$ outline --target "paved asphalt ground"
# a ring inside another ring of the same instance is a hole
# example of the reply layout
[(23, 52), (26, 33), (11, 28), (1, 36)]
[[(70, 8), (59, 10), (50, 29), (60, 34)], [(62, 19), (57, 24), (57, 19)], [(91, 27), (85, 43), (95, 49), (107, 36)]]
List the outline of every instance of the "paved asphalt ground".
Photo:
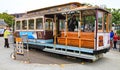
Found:
[(3, 47), (4, 43), (4, 39), (1, 37), (0, 38), (0, 70), (120, 70), (120, 52), (117, 50), (115, 50), (111, 49), (110, 52), (106, 53), (103, 58), (98, 60), (99, 61), (91, 62), (93, 63), (85, 61), (85, 64), (81, 63), (81, 59), (77, 59), (69, 57), (57, 55), (52, 55), (54, 54), (47, 53), (37, 50), (31, 49), (30, 52), (30, 59), (31, 63), (28, 64), (23, 62), (25, 60), (23, 56), (18, 55), (16, 60), (12, 60), (14, 59), (10, 58), (10, 55), (13, 51), (13, 47), (11, 44), (10, 48), (5, 48)]

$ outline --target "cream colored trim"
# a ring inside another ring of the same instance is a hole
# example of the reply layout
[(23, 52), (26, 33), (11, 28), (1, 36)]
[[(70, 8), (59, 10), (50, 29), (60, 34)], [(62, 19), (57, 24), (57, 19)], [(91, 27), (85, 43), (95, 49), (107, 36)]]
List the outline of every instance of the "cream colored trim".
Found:
[(20, 22), (20, 30), (22, 30), (22, 19)]
[(34, 30), (36, 30), (36, 19), (34, 19)]

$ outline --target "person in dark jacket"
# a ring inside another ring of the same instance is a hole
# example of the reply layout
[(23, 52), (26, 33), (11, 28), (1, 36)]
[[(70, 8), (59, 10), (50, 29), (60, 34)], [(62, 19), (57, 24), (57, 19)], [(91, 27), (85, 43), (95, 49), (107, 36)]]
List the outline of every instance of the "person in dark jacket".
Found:
[(72, 16), (68, 21), (68, 30), (70, 31), (74, 31), (75, 27), (76, 25), (78, 29), (78, 21), (76, 20), (76, 16)]

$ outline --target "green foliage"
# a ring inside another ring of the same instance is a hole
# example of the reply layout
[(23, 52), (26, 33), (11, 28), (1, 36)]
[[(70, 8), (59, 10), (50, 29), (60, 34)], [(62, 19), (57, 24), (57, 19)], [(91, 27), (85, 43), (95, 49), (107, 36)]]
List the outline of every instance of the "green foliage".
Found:
[(4, 19), (5, 22), (10, 26), (12, 26), (14, 17), (4, 12), (2, 13), (0, 13), (0, 19)]
[(87, 16), (86, 19), (86, 23), (90, 23), (94, 24), (95, 22), (95, 16)]
[(112, 13), (112, 23), (119, 24), (120, 24), (120, 9), (116, 9), (112, 8), (113, 9), (106, 9)]
[(120, 30), (117, 30), (116, 32), (120, 37)]

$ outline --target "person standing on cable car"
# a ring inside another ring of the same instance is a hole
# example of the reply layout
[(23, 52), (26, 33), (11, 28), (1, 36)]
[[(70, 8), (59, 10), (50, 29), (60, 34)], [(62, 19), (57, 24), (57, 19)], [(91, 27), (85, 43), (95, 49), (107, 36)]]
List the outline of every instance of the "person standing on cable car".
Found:
[(75, 15), (71, 17), (68, 21), (68, 30), (74, 32), (75, 27), (76, 25), (78, 29), (78, 21), (76, 20), (76, 16)]

